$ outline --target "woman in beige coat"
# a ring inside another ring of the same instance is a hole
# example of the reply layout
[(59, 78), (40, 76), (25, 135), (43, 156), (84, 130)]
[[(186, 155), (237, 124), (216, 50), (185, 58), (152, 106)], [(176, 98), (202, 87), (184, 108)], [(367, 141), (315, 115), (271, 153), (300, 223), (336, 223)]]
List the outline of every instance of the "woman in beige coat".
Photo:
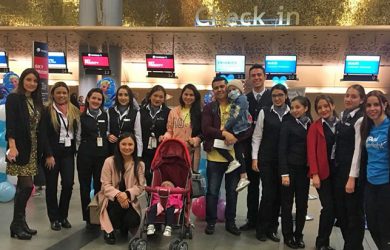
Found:
[(102, 209), (100, 215), (100, 219), (101, 229), (104, 230), (104, 239), (107, 244), (115, 244), (116, 240), (114, 232), (114, 229), (120, 229), (123, 234), (127, 235), (129, 229), (137, 228), (140, 223), (141, 208), (137, 200), (137, 196), (143, 192), (145, 181), (144, 173), (145, 169), (144, 163), (137, 158), (137, 146), (135, 136), (129, 133), (126, 133), (120, 136), (114, 150), (114, 155), (106, 159), (102, 169), (101, 178), (102, 187), (99, 193), (99, 200), (102, 204)]

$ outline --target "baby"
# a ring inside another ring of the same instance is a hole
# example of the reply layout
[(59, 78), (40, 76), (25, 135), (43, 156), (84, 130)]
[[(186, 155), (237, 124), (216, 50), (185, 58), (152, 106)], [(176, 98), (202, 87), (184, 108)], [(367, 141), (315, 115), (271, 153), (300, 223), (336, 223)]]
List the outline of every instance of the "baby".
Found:
[[(147, 235), (154, 235), (155, 231), (155, 227), (154, 222), (157, 215), (161, 214), (161, 212), (165, 210), (165, 229), (163, 235), (169, 237), (171, 236), (172, 230), (172, 226), (174, 223), (174, 213), (179, 210), (183, 207), (182, 194), (169, 194), (167, 201), (165, 209), (160, 202), (160, 198), (158, 193), (152, 193), (152, 202), (147, 215), (148, 226), (147, 229)], [(167, 187), (174, 188), (174, 184), (170, 181), (164, 181), (161, 185), (161, 187)]]

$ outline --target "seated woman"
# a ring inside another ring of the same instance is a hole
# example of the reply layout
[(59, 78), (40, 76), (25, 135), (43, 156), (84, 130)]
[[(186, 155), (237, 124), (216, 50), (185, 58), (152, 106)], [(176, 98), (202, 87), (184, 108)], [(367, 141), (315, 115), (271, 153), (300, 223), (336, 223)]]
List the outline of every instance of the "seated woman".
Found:
[(141, 208), (136, 197), (143, 192), (145, 181), (144, 173), (145, 169), (144, 163), (137, 158), (137, 146), (135, 136), (129, 133), (126, 133), (119, 136), (117, 144), (114, 150), (114, 155), (106, 159), (104, 163), (101, 175), (101, 179), (102, 187), (99, 193), (99, 202), (102, 202), (102, 209), (100, 215), (100, 219), (101, 229), (104, 230), (104, 239), (107, 244), (115, 244), (116, 240), (114, 232), (114, 229), (120, 229), (121, 233), (127, 235), (129, 229), (137, 228), (140, 223)]

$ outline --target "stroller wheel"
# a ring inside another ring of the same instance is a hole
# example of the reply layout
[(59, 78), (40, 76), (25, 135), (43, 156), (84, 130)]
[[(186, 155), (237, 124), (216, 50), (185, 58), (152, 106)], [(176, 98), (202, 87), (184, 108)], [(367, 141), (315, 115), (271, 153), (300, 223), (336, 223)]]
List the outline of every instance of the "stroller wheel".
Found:
[(128, 249), (131, 250), (135, 250), (136, 248), (136, 242), (140, 239), (138, 238), (134, 238), (130, 240)]
[(178, 245), (181, 241), (179, 238), (177, 238), (173, 239), (170, 243), (169, 248), (169, 250), (176, 250)]
[(192, 239), (193, 237), (192, 230), (191, 229), (186, 233), (186, 237), (189, 239)]
[(186, 250), (188, 249), (188, 245), (187, 242), (183, 241), (181, 241), (177, 246), (175, 250)]
[(193, 237), (192, 233), (192, 229), (191, 226), (186, 227), (188, 226), (186, 226), (185, 231), (185, 238), (192, 239)]
[(147, 242), (143, 239), (138, 239), (135, 243), (135, 249), (133, 250), (146, 250), (147, 248)]

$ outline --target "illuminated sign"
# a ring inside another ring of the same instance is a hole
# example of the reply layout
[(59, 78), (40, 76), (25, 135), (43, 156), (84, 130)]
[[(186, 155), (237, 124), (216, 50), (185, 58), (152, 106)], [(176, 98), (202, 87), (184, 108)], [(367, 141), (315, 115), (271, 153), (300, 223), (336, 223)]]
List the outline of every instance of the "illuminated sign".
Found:
[(251, 26), (279, 26), (292, 25), (293, 22), (295, 25), (299, 25), (299, 13), (295, 11), (289, 12), (284, 12), (284, 7), (279, 5), (279, 11), (277, 11), (274, 18), (264, 18), (270, 16), (264, 11), (262, 12), (258, 10), (258, 6), (254, 6), (253, 12), (244, 12), (240, 14), (235, 12), (231, 12), (226, 15), (219, 13), (218, 12), (218, 16), (224, 16), (221, 21), (216, 18), (216, 13), (211, 13), (211, 17), (207, 15), (209, 8), (203, 7), (197, 10), (195, 18), (195, 26), (203, 27), (218, 26), (242, 26), (246, 27)]

